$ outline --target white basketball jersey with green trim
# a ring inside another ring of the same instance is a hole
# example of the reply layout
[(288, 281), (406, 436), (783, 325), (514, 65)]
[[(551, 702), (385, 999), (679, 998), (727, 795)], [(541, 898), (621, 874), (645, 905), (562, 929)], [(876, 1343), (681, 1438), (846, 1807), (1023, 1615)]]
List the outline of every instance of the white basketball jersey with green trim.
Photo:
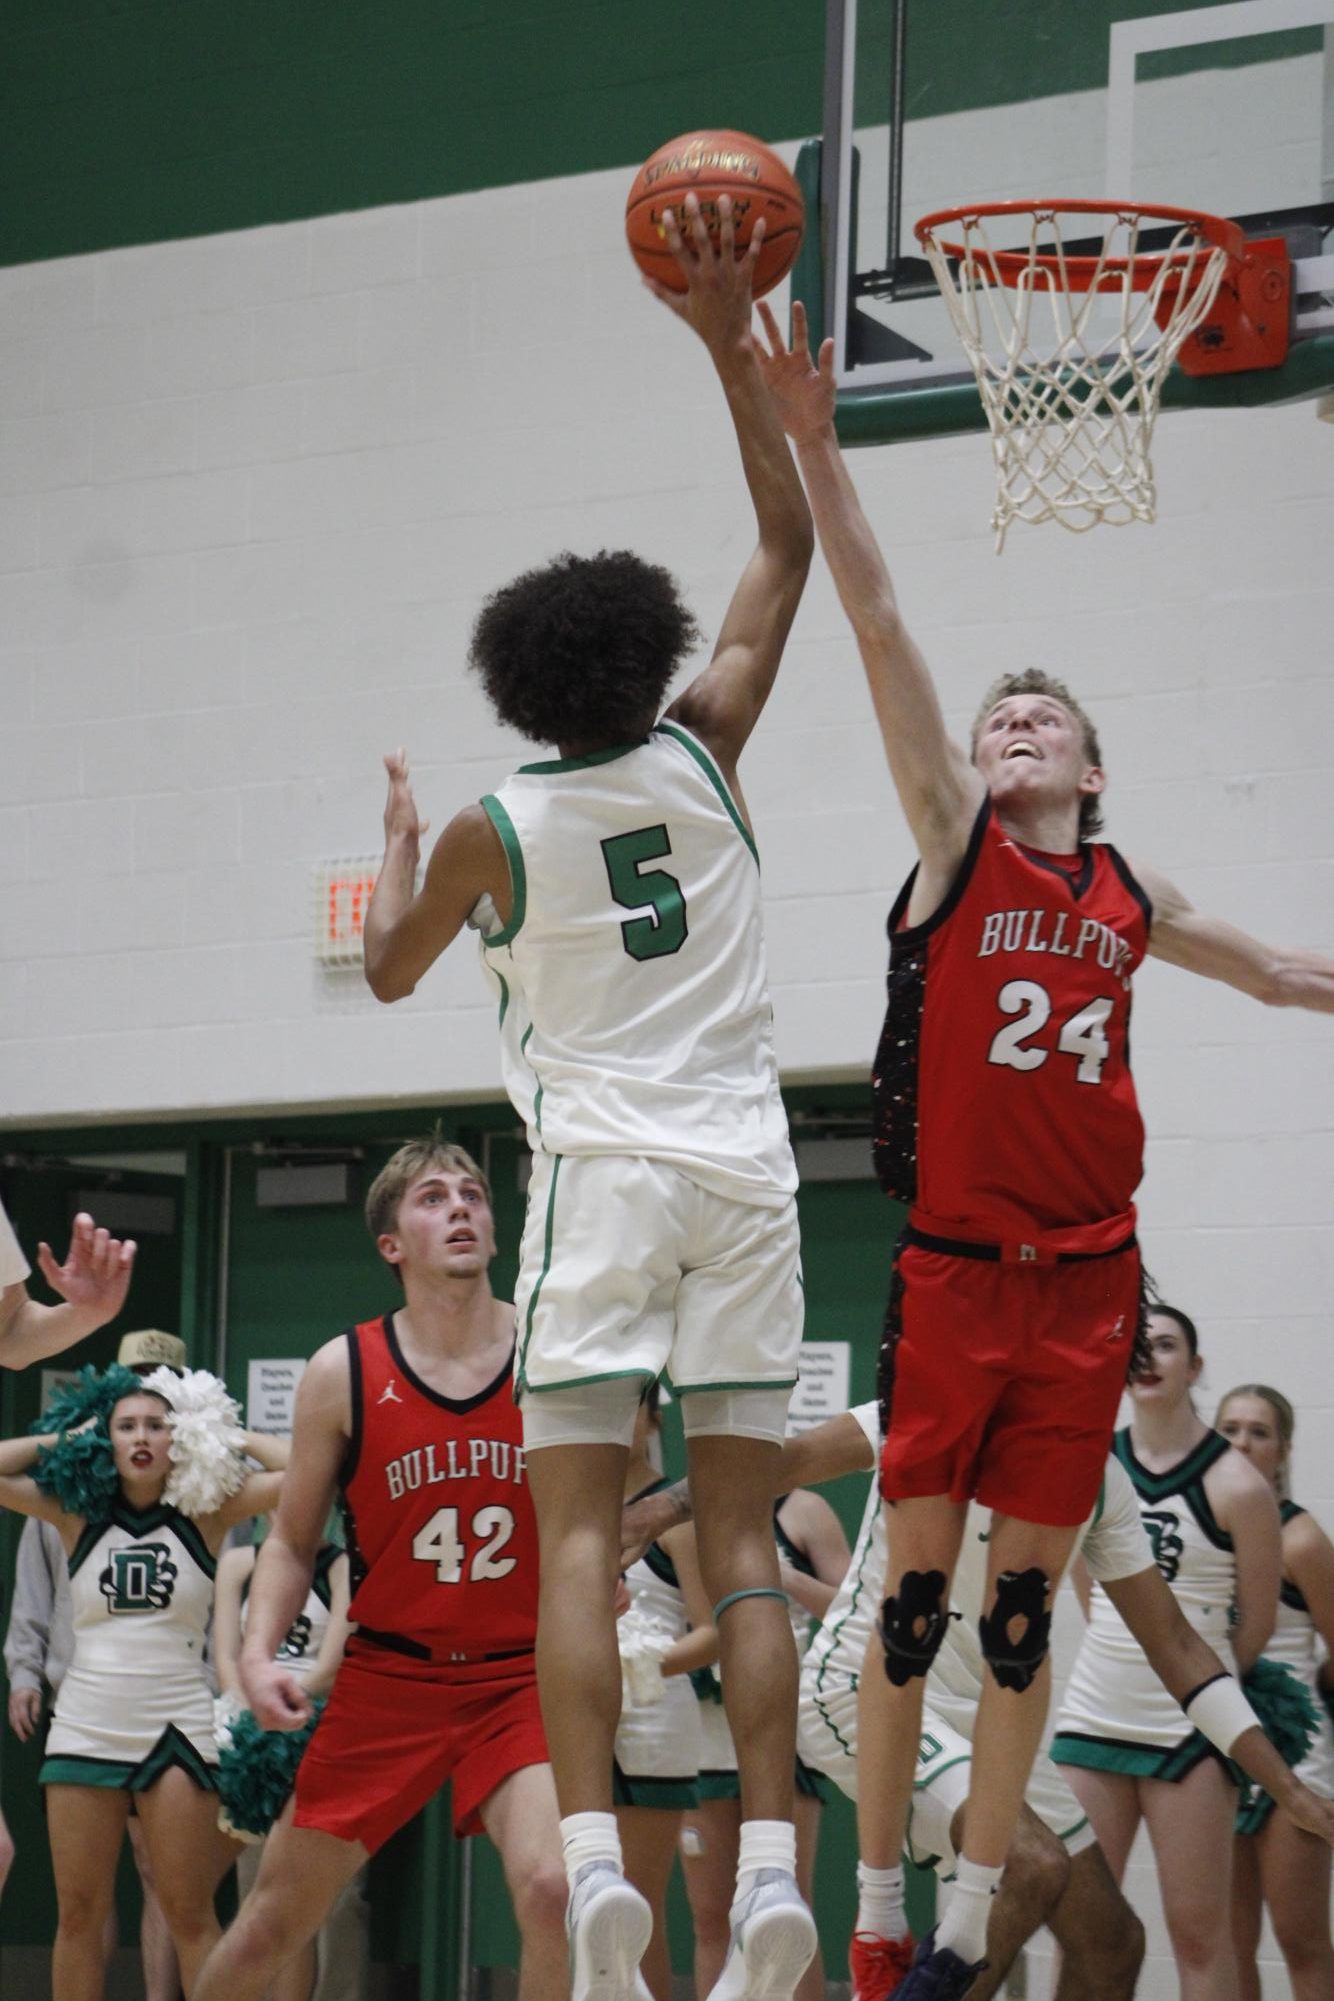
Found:
[(758, 861), (749, 832), (713, 758), (693, 734), (668, 721), (635, 746), (524, 766), (482, 803), (507, 850), (513, 895), (511, 921), (502, 927), (485, 898), (469, 920), (482, 932), (482, 957), (499, 1000), (503, 1076), (534, 1149), (558, 1155), (629, 1154), (668, 1160), (705, 1187), (733, 1199), (776, 1206), (786, 1202), (798, 1182), (778, 1084), (762, 927)]

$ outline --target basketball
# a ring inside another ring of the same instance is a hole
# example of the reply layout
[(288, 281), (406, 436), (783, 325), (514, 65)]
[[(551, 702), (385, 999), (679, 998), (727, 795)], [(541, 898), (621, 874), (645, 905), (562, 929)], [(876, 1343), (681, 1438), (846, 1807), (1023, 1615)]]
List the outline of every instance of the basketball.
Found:
[(775, 287), (791, 268), (800, 246), (804, 223), (804, 204), (800, 189), (788, 168), (770, 148), (747, 134), (725, 130), (690, 132), (657, 149), (636, 175), (626, 205), (626, 233), (630, 249), (641, 271), (668, 289), (683, 293), (686, 281), (667, 243), (663, 215), (670, 208), (680, 215), (685, 197), (694, 191), (715, 248), (719, 239), (718, 201), (724, 195), (731, 196), (737, 250), (745, 250), (757, 219), (765, 219), (765, 234), (753, 278), (753, 296), (760, 297)]

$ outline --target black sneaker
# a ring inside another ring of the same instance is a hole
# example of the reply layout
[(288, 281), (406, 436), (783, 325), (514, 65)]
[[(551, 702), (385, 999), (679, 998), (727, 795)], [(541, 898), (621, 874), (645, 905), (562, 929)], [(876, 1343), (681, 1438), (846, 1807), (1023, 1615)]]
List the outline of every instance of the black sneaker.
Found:
[(934, 1926), (919, 1945), (908, 1973), (892, 1991), (889, 2001), (962, 2001), (979, 1975), (986, 1969), (989, 1963), (986, 1959), (970, 1964), (949, 1948), (936, 1948), (935, 1943), (936, 1932)]

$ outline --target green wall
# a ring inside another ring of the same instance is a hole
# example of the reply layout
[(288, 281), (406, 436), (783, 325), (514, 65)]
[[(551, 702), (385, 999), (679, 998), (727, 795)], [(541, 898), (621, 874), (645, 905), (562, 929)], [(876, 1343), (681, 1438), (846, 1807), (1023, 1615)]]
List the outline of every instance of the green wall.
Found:
[[(270, 223), (613, 167), (640, 159), (673, 133), (704, 126), (731, 126), (782, 141), (820, 130), (824, 23), (819, 0), (772, 0), (758, 8), (685, 0), (670, 8), (640, 0), (10, 0), (0, 17), (0, 265)], [(1184, 0), (1006, 0), (916, 0), (909, 17), (908, 109), (916, 118), (1102, 85), (1111, 19), (1174, 11)], [(889, 44), (886, 0), (862, 0), (858, 118), (883, 121)], [(1270, 54), (1320, 46), (1318, 31), (1267, 40)]]

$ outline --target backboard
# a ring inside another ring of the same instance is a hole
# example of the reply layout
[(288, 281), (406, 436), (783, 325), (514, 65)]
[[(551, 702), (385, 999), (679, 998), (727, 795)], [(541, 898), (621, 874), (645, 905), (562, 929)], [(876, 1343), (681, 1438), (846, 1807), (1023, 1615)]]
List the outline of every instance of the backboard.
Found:
[(919, 216), (954, 203), (1041, 197), (1124, 198), (1198, 208), (1238, 219), (1251, 236), (1282, 234), (1295, 263), (1293, 345), (1281, 367), (1190, 379), (1175, 371), (1166, 383), (1163, 408), (1286, 401), (1334, 390), (1334, 0), (1245, 0), (1145, 8), (1143, 0), (1081, 0), (1077, 7), (1053, 6), (1050, 0), (1012, 0), (1004, 9), (967, 0), (827, 0), (824, 137), (804, 149), (797, 169), (820, 230), (810, 232), (792, 279), (817, 328), (835, 337), (840, 430), (846, 443), (869, 443), (986, 427), (976, 387), (911, 226)]

